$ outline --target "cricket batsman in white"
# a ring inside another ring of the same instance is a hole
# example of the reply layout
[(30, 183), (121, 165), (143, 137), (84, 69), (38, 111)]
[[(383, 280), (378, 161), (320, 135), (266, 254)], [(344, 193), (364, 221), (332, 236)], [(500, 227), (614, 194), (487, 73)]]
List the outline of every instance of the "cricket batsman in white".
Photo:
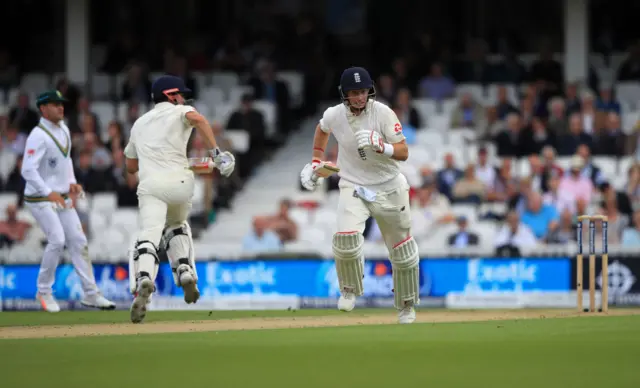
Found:
[(88, 253), (87, 240), (77, 213), (74, 207), (75, 199), (84, 192), (76, 180), (71, 155), (71, 142), (70, 131), (63, 121), (65, 100), (60, 92), (55, 90), (42, 93), (35, 102), (42, 116), (36, 127), (34, 127), (27, 138), (21, 173), (26, 182), (24, 197), (25, 204), (46, 236), (47, 240), (38, 276), (36, 297), (44, 310), (52, 313), (59, 312), (60, 308), (53, 295), (52, 287), (54, 283), (56, 271), (66, 244), (74, 267), (79, 277), (84, 294), (81, 300), (81, 305), (102, 309), (114, 309), (116, 305), (101, 295), (95, 281), (92, 265)]
[[(357, 296), (363, 295), (364, 260), (363, 251), (365, 222), (372, 215), (376, 220), (388, 249), (393, 273), (395, 306), (398, 310), (398, 323), (411, 323), (416, 319), (415, 307), (419, 302), (419, 257), (417, 244), (411, 235), (411, 223), (409, 195), (409, 184), (400, 170), (398, 161), (405, 161), (408, 157), (408, 149), (400, 122), (395, 114), (388, 106), (375, 100), (375, 88), (367, 70), (359, 66), (345, 69), (341, 76), (339, 90), (343, 102), (326, 110), (316, 129), (311, 163), (307, 164), (301, 172), (301, 183), (307, 190), (314, 190), (333, 171), (339, 171), (340, 180), (339, 185), (340, 192), (337, 217), (338, 231), (334, 234), (332, 243), (341, 295), (338, 302), (338, 310), (349, 311), (354, 309)], [(323, 160), (330, 133), (336, 138), (339, 148), (337, 170)]]
[(204, 171), (209, 172), (215, 165), (225, 177), (234, 171), (235, 157), (229, 152), (222, 152), (218, 147), (209, 122), (191, 106), (186, 105), (186, 98), (191, 92), (180, 78), (166, 75), (159, 78), (152, 84), (152, 96), (155, 107), (135, 121), (131, 131), (129, 142), (124, 151), (126, 158), (126, 168), (129, 173), (138, 173), (139, 183), (137, 191), (140, 211), (141, 227), (135, 247), (130, 256), (130, 287), (135, 296), (130, 311), (132, 323), (140, 323), (144, 319), (150, 298), (155, 289), (155, 281), (159, 266), (158, 249), (164, 247), (171, 265), (175, 284), (183, 289), (185, 303), (196, 303), (200, 295), (198, 288), (192, 234), (187, 220), (191, 209), (194, 190), (194, 173), (187, 157), (187, 144), (193, 128), (201, 135), (209, 150), (210, 157), (205, 162), (211, 168)]

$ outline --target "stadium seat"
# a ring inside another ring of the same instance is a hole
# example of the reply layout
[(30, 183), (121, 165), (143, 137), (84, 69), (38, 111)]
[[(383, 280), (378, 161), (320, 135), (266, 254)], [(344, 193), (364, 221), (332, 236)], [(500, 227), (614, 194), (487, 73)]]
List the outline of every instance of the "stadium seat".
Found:
[(301, 229), (298, 234), (298, 241), (312, 243), (316, 243), (323, 242), (327, 241), (327, 236), (326, 232), (322, 227), (311, 226), (306, 228)]
[(214, 107), (214, 113), (215, 121), (220, 122), (224, 127), (228, 121), (232, 113), (239, 107), (235, 104), (224, 103), (226, 104), (219, 104)]
[(636, 159), (632, 156), (626, 156), (619, 159), (618, 164), (617, 175), (627, 177), (629, 169), (634, 163), (638, 163)]
[(241, 154), (246, 153), (249, 149), (250, 141), (250, 137), (248, 132), (244, 130), (238, 129), (225, 129), (224, 136), (231, 142), (234, 151)]
[(456, 97), (459, 98), (465, 93), (469, 93), (476, 102), (485, 105), (486, 101), (485, 93), (484, 88), (481, 84), (459, 84), (456, 88)]
[(275, 104), (273, 102), (265, 100), (256, 100), (254, 103), (254, 108), (262, 113), (264, 117), (267, 128), (266, 132), (268, 136), (272, 136), (275, 134), (277, 122), (277, 116)]
[(518, 93), (516, 86), (511, 84), (492, 84), (488, 86), (488, 97), (487, 97), (489, 104), (494, 105), (497, 103), (498, 97), (498, 88), (501, 86), (505, 87), (507, 92), (507, 98), (509, 102), (516, 106), (520, 105), (519, 104)]
[(114, 210), (110, 218), (110, 227), (121, 231), (125, 235), (131, 235), (137, 232), (139, 227), (139, 217), (137, 208), (119, 208)]
[(16, 164), (17, 158), (16, 154), (6, 147), (5, 149), (0, 149), (0, 180), (5, 181), (13, 170)]
[(434, 129), (439, 131), (444, 132), (450, 127), (450, 115), (442, 114), (434, 115), (428, 118), (427, 125), (430, 129)]
[(451, 209), (452, 213), (458, 216), (463, 216), (467, 218), (469, 224), (471, 225), (476, 223), (478, 218), (478, 210), (476, 205), (464, 204), (454, 204)]
[(207, 104), (212, 107), (225, 102), (225, 93), (223, 89), (216, 87), (211, 86), (201, 89), (200, 96), (198, 100), (203, 102)]
[(634, 109), (640, 108), (637, 105), (637, 101), (640, 100), (640, 82), (632, 81), (625, 81), (616, 83), (615, 88), (615, 93), (618, 99), (626, 101), (632, 105)]
[(105, 214), (99, 211), (90, 212), (88, 219), (89, 219), (89, 232), (91, 236), (99, 237), (102, 232), (107, 228), (108, 224), (108, 220)]
[(475, 141), (477, 133), (474, 129), (464, 128), (451, 128), (447, 133), (447, 144), (451, 146), (462, 147)]
[(215, 72), (211, 74), (211, 85), (218, 87), (227, 92), (233, 87), (239, 85), (240, 81), (239, 77), (236, 73), (230, 72)]
[(414, 99), (412, 102), (413, 107), (415, 108), (419, 115), (423, 123), (427, 123), (431, 117), (438, 114), (436, 102), (430, 99)]
[(106, 128), (109, 122), (110, 122), (116, 118), (116, 114), (114, 106), (111, 102), (99, 101), (94, 101), (91, 106), (91, 111), (96, 114), (101, 124)]
[(91, 76), (91, 93), (92, 99), (96, 100), (107, 99), (111, 97), (112, 93), (112, 78), (109, 74), (99, 73), (93, 73)]
[(304, 100), (304, 79), (303, 75), (299, 72), (295, 71), (280, 71), (276, 73), (276, 78), (282, 80), (287, 84), (290, 96), (291, 107), (297, 107), (301, 105)]
[(91, 208), (92, 212), (99, 212), (106, 216), (112, 214), (117, 208), (117, 199), (116, 194), (112, 193), (97, 193), (92, 196), (92, 201)]
[(601, 156), (593, 156), (593, 163), (601, 169), (601, 173), (606, 177), (610, 179), (614, 177), (617, 173), (618, 167), (617, 159), (615, 157)]
[(228, 103), (236, 105), (236, 106), (240, 104), (243, 95), (248, 94), (254, 95), (254, 91), (253, 87), (244, 85), (233, 86), (229, 91), (227, 101)]
[[(431, 147), (438, 147), (444, 144), (444, 134), (441, 132), (424, 128), (416, 132), (416, 141), (417, 145)], [(415, 147), (411, 147), (411, 153)]]
[[(192, 72), (191, 75), (194, 79), (196, 87), (197, 88), (196, 92), (199, 93), (205, 88), (209, 86), (209, 74), (204, 72)], [(197, 97), (200, 98), (200, 96)]]
[(22, 78), (20, 84), (20, 89), (28, 93), (36, 95), (50, 88), (50, 80), (49, 76), (43, 73), (26, 73)]

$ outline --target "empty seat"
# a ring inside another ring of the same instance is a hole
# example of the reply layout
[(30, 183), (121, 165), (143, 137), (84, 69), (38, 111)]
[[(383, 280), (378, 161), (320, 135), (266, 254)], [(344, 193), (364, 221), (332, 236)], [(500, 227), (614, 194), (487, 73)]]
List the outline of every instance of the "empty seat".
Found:
[(224, 126), (226, 125), (231, 115), (231, 114), (239, 107), (235, 104), (224, 103), (226, 104), (219, 104), (214, 107), (214, 114), (215, 120), (219, 122)]
[(231, 143), (234, 151), (241, 154), (246, 152), (249, 150), (250, 140), (250, 136), (248, 132), (244, 130), (236, 129), (225, 129), (224, 135)]
[(262, 113), (264, 117), (267, 128), (267, 135), (270, 136), (275, 134), (277, 121), (277, 117), (275, 104), (273, 102), (264, 100), (258, 100), (254, 102), (254, 108)]
[(210, 106), (214, 106), (218, 104), (221, 104), (225, 102), (225, 94), (224, 90), (219, 87), (214, 87), (210, 86), (212, 87), (207, 87), (202, 89), (200, 93), (199, 100), (204, 102), (210, 105)]
[(43, 90), (49, 89), (50, 85), (50, 79), (48, 75), (43, 73), (27, 73), (22, 77), (20, 85), (20, 89), (31, 94), (35, 94), (42, 93)]
[(254, 91), (253, 87), (244, 85), (240, 85), (232, 87), (229, 91), (227, 102), (233, 104), (240, 105), (241, 101), (243, 95), (248, 94), (253, 95)]
[(618, 168), (617, 164), (617, 160), (615, 157), (599, 156), (593, 156), (593, 164), (600, 168), (601, 172), (604, 176), (606, 180), (611, 180), (616, 176)]
[(112, 92), (112, 78), (109, 74), (99, 73), (93, 73), (91, 76), (91, 95), (93, 99), (106, 99), (110, 97)]
[(113, 193), (97, 193), (92, 196), (92, 201), (91, 208), (93, 212), (99, 212), (106, 215), (110, 215), (116, 210), (117, 206), (117, 196)]
[(239, 76), (235, 73), (231, 72), (216, 72), (211, 74), (211, 85), (218, 87), (228, 92), (231, 88), (240, 84)]
[(276, 73), (277, 78), (283, 81), (287, 84), (290, 96), (291, 107), (299, 107), (304, 100), (304, 79), (303, 75), (299, 72), (295, 71), (281, 71)]
[[(441, 146), (444, 142), (444, 137), (443, 133), (438, 131), (427, 129), (423, 129), (416, 132), (416, 141), (417, 145), (423, 146), (433, 147), (437, 147)], [(411, 147), (411, 153), (413, 149), (418, 147)]]

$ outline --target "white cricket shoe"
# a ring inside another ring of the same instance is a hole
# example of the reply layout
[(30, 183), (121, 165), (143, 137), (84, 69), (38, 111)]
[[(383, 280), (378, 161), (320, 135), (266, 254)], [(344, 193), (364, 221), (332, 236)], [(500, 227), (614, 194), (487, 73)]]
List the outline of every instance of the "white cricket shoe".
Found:
[(143, 277), (138, 280), (138, 286), (136, 294), (130, 309), (130, 318), (133, 323), (138, 323), (142, 322), (146, 315), (147, 305), (152, 293), (155, 292), (155, 284), (149, 277)]
[(43, 309), (44, 310), (51, 313), (56, 313), (60, 311), (60, 308), (52, 294), (42, 294), (38, 292), (36, 296), (36, 298), (40, 303)]
[(104, 297), (99, 293), (95, 294), (86, 296), (81, 300), (81, 304), (86, 307), (90, 307), (105, 310), (112, 310), (116, 308), (115, 303), (109, 300)]
[(404, 308), (400, 309), (398, 312), (398, 322), (401, 324), (409, 324), (414, 322), (416, 318), (416, 314), (414, 306), (412, 302), (407, 302)]
[(356, 301), (356, 296), (353, 292), (349, 292), (343, 291), (338, 301), (338, 309), (341, 311), (348, 312), (352, 311), (355, 307)]
[(177, 272), (179, 277), (179, 281), (184, 293), (184, 299), (187, 304), (196, 303), (200, 296), (200, 292), (197, 286), (194, 274), (193, 274), (190, 265), (182, 264), (177, 268)]

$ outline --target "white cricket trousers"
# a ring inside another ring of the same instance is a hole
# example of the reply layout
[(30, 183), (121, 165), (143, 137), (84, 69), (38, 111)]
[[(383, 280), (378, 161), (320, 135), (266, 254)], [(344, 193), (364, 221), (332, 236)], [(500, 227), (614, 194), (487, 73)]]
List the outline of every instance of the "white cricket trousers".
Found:
[(42, 294), (52, 294), (52, 289), (55, 279), (56, 270), (61, 258), (65, 245), (70, 255), (74, 268), (80, 279), (85, 296), (95, 295), (98, 291), (95, 280), (92, 265), (88, 253), (87, 239), (82, 228), (81, 222), (74, 207), (61, 210), (55, 210), (51, 202), (40, 199), (40, 202), (25, 202), (25, 206), (28, 208), (47, 238), (47, 244), (45, 248), (37, 280), (38, 292)]
[(168, 173), (155, 179), (147, 179), (139, 184), (138, 193), (139, 207), (141, 223), (141, 231), (138, 237), (138, 241), (150, 241), (158, 247), (161, 240), (163, 229), (167, 226), (177, 226), (187, 221), (192, 205), (192, 199), (194, 192), (194, 175), (189, 169), (182, 173)]
[(355, 188), (353, 184), (342, 179), (339, 183), (340, 192), (337, 215), (338, 232), (364, 232), (366, 220), (371, 216), (376, 220), (386, 245), (389, 251), (409, 237), (411, 232), (411, 218), (409, 194), (410, 187), (404, 175), (400, 174), (388, 183), (383, 184), (384, 189), (376, 193), (376, 199), (369, 202), (355, 195)]

